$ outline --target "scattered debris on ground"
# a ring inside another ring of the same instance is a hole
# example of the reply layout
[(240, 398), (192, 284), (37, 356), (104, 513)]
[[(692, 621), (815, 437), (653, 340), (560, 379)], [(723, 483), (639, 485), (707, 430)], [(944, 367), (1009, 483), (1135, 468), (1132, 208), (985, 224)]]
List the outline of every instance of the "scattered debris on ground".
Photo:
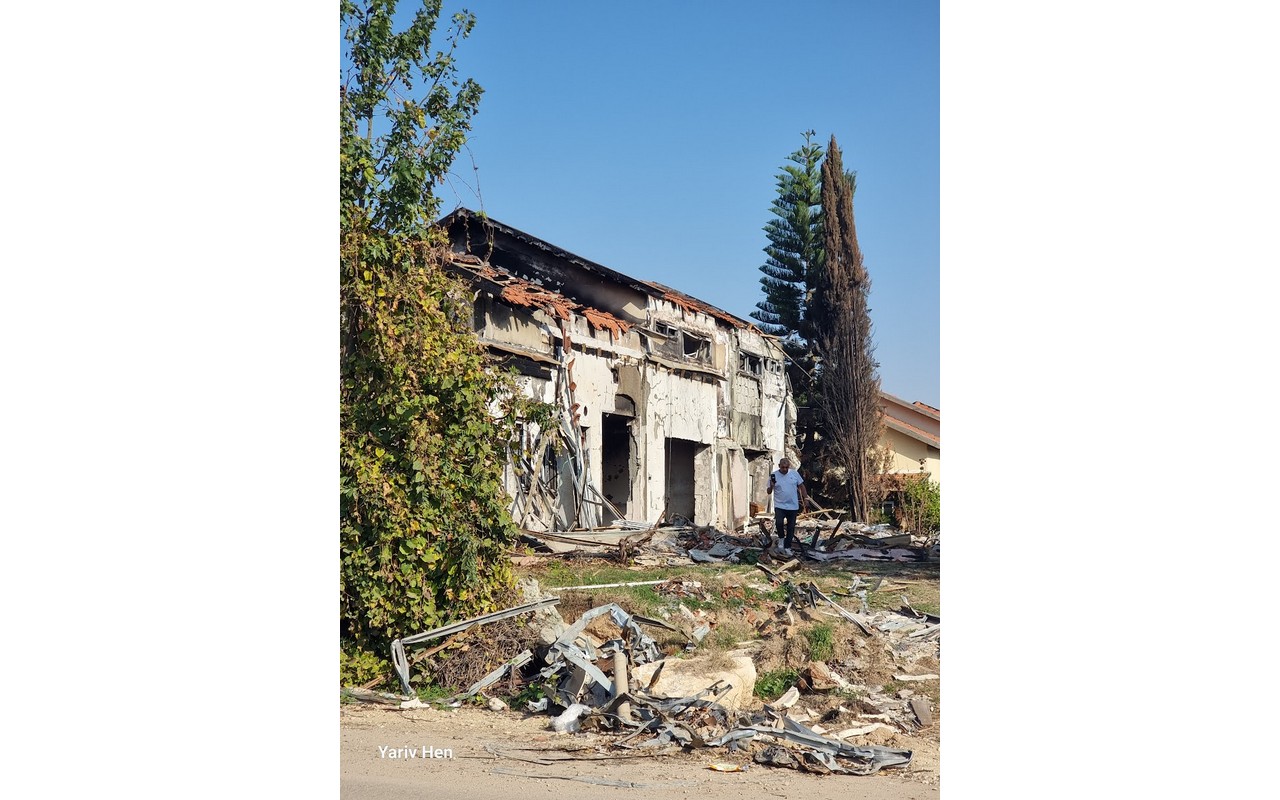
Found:
[[(696, 580), (674, 579), (617, 584), (647, 586), (674, 607), (659, 618), (634, 614), (615, 602), (589, 608), (570, 623), (560, 616), (560, 598), (531, 579), (521, 580), (524, 604), (395, 640), (392, 656), (404, 695), (348, 689), (347, 697), (404, 709), (477, 703), (495, 712), (546, 715), (546, 729), (565, 736), (592, 734), (605, 737), (608, 757), (706, 749), (721, 751), (710, 768), (724, 771), (752, 764), (826, 774), (868, 775), (910, 765), (913, 751), (899, 746), (898, 734), (914, 735), (935, 725), (939, 661), (940, 617), (914, 610), (904, 596), (899, 609), (870, 611), (867, 593), (893, 590), (882, 577), (869, 583), (856, 575), (845, 589), (827, 592), (794, 574), (798, 558), (769, 567), (761, 563), (772, 559), (758, 541), (693, 527), (666, 529), (674, 546), (726, 561), (753, 547), (762, 555), (758, 565), (782, 599), (731, 612), (747, 635), (735, 646), (706, 647), (707, 637), (725, 618), (685, 604), (706, 603), (714, 590), (724, 599), (742, 587), (711, 588)], [(423, 701), (413, 692), (414, 671), (420, 677), (451, 677), (444, 685), (468, 687), (448, 697)], [(654, 533), (634, 555), (640, 557), (664, 538)], [(863, 530), (855, 535), (874, 540), (878, 531)]]
[[(754, 563), (779, 557), (790, 557), (770, 531), (772, 519), (767, 513), (752, 518), (737, 532), (722, 532), (711, 526), (695, 526), (677, 518), (674, 524), (637, 530), (631, 522), (623, 520), (615, 527), (553, 533), (521, 531), (522, 540), (537, 552), (552, 555), (581, 554), (606, 556), (615, 554), (624, 562), (648, 567), (674, 566), (692, 563)], [(895, 531), (885, 524), (869, 525), (806, 516), (798, 520), (796, 534), (800, 544), (796, 553), (799, 557), (821, 562), (836, 560), (909, 562), (918, 561), (937, 561), (939, 557), (939, 537)]]

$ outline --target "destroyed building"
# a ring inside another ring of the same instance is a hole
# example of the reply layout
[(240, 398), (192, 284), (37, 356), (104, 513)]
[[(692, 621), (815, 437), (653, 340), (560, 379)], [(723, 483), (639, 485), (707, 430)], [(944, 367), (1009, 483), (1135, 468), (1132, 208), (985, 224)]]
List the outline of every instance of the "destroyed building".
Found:
[(545, 431), (527, 425), (511, 452), (506, 478), (516, 524), (533, 531), (568, 530), (631, 522), (652, 524), (662, 518), (733, 529), (766, 504), (767, 473), (793, 442), (795, 414), (779, 342), (746, 321), (671, 288), (616, 272), (464, 207), (443, 218), (453, 248), (448, 267), (474, 288), (473, 326), (483, 345), (518, 372), (517, 384), (529, 397), (554, 405), (560, 416), (559, 430)]

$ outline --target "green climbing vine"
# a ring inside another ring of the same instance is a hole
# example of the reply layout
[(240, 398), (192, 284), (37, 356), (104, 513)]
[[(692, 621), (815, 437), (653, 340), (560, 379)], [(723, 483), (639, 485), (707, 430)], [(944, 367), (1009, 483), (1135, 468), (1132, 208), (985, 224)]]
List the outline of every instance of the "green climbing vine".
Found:
[(501, 482), (505, 453), (518, 420), (538, 410), (517, 395), (512, 379), (494, 368), (469, 326), (471, 308), (469, 294), (442, 269), (448, 251), (445, 234), (433, 225), (441, 202), (432, 194), (463, 144), (482, 91), (472, 80), (459, 80), (452, 53), (476, 23), (466, 11), (453, 17), (445, 49), (431, 53), (431, 36), (440, 15), (440, 1), (428, 0), (404, 31), (394, 31), (395, 0), (341, 3), (345, 48), (341, 91), (340, 208), (340, 555), (342, 670), (343, 682), (364, 682), (386, 671), (390, 640), (489, 610), (510, 599), (514, 581), (505, 549), (516, 535)]

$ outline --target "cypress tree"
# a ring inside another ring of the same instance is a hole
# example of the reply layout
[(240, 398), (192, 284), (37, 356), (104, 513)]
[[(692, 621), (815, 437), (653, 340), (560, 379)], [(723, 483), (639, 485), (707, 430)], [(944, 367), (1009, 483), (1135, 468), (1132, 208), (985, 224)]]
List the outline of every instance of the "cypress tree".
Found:
[(821, 391), (818, 398), (826, 462), (845, 473), (851, 515), (854, 521), (867, 521), (869, 513), (869, 484), (875, 473), (874, 450), (880, 439), (882, 423), (879, 402), (880, 385), (874, 353), (868, 303), (870, 281), (857, 240), (852, 200), (853, 183), (843, 169), (841, 151), (832, 135), (822, 167), (821, 200), (824, 229), (824, 267), (817, 279), (810, 311)]

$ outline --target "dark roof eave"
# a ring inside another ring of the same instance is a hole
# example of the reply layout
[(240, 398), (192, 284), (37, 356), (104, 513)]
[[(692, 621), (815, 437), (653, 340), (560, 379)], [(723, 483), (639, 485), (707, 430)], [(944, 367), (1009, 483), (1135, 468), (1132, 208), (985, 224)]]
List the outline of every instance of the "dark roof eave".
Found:
[[(667, 294), (675, 294), (689, 299), (714, 311), (710, 316), (719, 315), (737, 320), (741, 326), (758, 330), (755, 325), (700, 299), (663, 285), (635, 278), (616, 271), (570, 252), (537, 237), (486, 216), (482, 221), (507, 235), (544, 250), (557, 257), (566, 260), (612, 281), (629, 287), (657, 299), (668, 299)], [(460, 207), (439, 220), (439, 224), (447, 228), (456, 220), (480, 220), (479, 215), (464, 207)]]
[(439, 220), (439, 224), (447, 228), (456, 220), (480, 220), (506, 235), (546, 251), (560, 259), (576, 264), (589, 272), (594, 272), (614, 282), (622, 284), (648, 295), (655, 296), (654, 290), (640, 280), (616, 271), (566, 250), (525, 232), (487, 216), (482, 219), (478, 214), (464, 207), (460, 207)]

